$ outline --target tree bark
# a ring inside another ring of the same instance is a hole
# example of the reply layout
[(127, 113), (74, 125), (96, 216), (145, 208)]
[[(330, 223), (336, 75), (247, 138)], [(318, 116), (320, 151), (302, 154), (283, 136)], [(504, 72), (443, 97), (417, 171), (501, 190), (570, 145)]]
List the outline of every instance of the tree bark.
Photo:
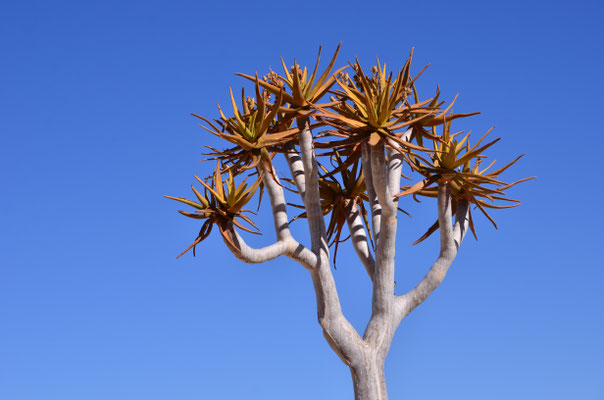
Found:
[(366, 355), (352, 365), (350, 367), (353, 383), (355, 400), (388, 400), (384, 371), (384, 360), (380, 360), (376, 355), (374, 351), (368, 351)]

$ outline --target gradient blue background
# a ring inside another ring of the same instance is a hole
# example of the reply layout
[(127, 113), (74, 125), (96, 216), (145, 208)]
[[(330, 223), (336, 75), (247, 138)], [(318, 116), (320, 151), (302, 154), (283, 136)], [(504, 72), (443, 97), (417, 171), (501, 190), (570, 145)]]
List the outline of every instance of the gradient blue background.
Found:
[[(279, 56), (312, 64), (319, 44), (329, 56), (339, 41), (344, 41), (339, 64), (357, 57), (368, 67), (376, 57), (398, 68), (415, 45), (414, 72), (431, 63), (420, 84), (426, 98), (439, 83), (447, 101), (460, 92), (456, 112), (482, 111), (481, 115), (456, 125), (480, 133), (496, 123), (493, 136), (504, 139), (488, 152), (503, 163), (521, 153), (528, 153), (505, 177), (510, 180), (537, 174), (538, 179), (509, 191), (524, 202), (520, 208), (493, 213), (501, 226), (497, 232), (477, 214), (479, 241), (468, 238), (442, 287), (400, 326), (386, 364), (390, 399), (604, 399), (604, 277), (602, 219), (604, 46), (604, 6), (599, 1), (417, 2), (302, 2), (3, 1), (0, 10), (0, 400), (352, 399), (350, 373), (328, 347), (316, 322), (315, 301), (308, 272), (285, 259), (254, 267), (235, 261), (215, 233), (199, 247), (198, 257), (174, 258), (196, 235), (198, 224), (175, 213), (178, 206), (161, 195), (189, 196), (193, 173), (207, 175), (212, 167), (199, 162), (203, 144), (217, 142), (199, 129), (190, 111), (214, 117), (216, 101), (227, 105), (228, 87), (244, 84), (233, 72), (262, 73), (279, 66)], [(418, 207), (405, 203), (414, 219), (401, 219), (397, 259), (397, 293), (414, 286), (437, 255), (436, 240), (409, 247), (434, 219), (434, 202), (426, 201)], [(369, 315), (370, 285), (347, 245), (342, 246), (336, 276), (346, 316), (362, 331)], [(271, 232), (253, 243), (267, 243), (274, 238)], [(299, 223), (298, 236), (305, 242), (304, 225)], [(270, 228), (266, 216), (259, 221)]]

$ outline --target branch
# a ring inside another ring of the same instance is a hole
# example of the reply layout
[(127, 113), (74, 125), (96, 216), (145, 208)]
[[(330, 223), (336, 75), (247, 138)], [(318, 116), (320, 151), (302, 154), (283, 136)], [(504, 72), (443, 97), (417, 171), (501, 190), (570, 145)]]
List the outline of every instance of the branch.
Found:
[(441, 284), (452, 262), (457, 254), (458, 248), (462, 241), (466, 231), (468, 222), (468, 202), (464, 200), (458, 200), (455, 230), (453, 230), (452, 221), (451, 200), (449, 183), (439, 183), (438, 192), (438, 217), (440, 229), (440, 252), (439, 256), (428, 272), (416, 287), (404, 295), (396, 298), (396, 315), (395, 326), (398, 326), (402, 319), (420, 304), (429, 297), (432, 292)]
[(257, 249), (249, 247), (242, 237), (238, 234), (232, 225), (227, 231), (233, 243), (239, 247), (235, 249), (224, 237), (223, 239), (230, 251), (240, 260), (249, 264), (257, 264), (272, 260), (286, 253), (288, 248), (288, 243), (286, 240), (282, 240), (260, 249)]
[(381, 215), (381, 207), (379, 203), (374, 189), (373, 176), (371, 162), (371, 152), (367, 143), (363, 143), (362, 146), (362, 159), (361, 157), (363, 173), (366, 185), (367, 193), (370, 205), (372, 220), (372, 228), (374, 236), (374, 242), (377, 246), (380, 231)]
[(364, 340), (380, 349), (389, 345), (391, 318), (394, 299), (394, 263), (397, 222), (397, 208), (388, 184), (388, 173), (384, 151), (384, 146), (381, 142), (371, 148), (371, 169), (375, 192), (382, 210), (380, 233), (380, 238), (376, 245), (376, 260), (373, 281), (372, 315), (364, 335)]
[(225, 239), (227, 246), (237, 258), (247, 263), (259, 263), (273, 259), (281, 255), (285, 255), (297, 261), (303, 266), (308, 269), (312, 269), (317, 263), (317, 256), (294, 239), (291, 234), (289, 227), (289, 219), (287, 213), (283, 189), (274, 170), (269, 172), (267, 165), (263, 164), (259, 172), (262, 176), (263, 183), (270, 199), (275, 229), (277, 236), (277, 242), (261, 249), (256, 249), (249, 247), (232, 226), (227, 232), (233, 241), (240, 248), (235, 248)]
[(259, 171), (262, 175), (262, 180), (269, 197), (271, 204), (275, 229), (278, 240), (284, 240), (291, 237), (289, 226), (289, 221), (286, 208), (286, 204), (282, 187), (271, 163), (271, 171), (267, 171), (268, 166), (263, 166), (263, 171)]
[(323, 333), (329, 345), (338, 355), (345, 364), (349, 366), (360, 359), (365, 344), (354, 327), (350, 323), (343, 315), (337, 291), (329, 263), (329, 258), (320, 257), (318, 266), (310, 270), (317, 301), (317, 315), (318, 321), (323, 329)]
[(390, 189), (388, 179), (389, 175), (388, 167), (386, 163), (384, 151), (384, 146), (381, 142), (371, 148), (371, 165), (372, 179), (375, 193), (382, 210), (382, 218), (386, 218), (388, 216), (396, 215), (397, 208), (394, 202), (393, 194)]
[[(299, 132), (299, 142), (304, 173), (305, 187), (303, 198), (310, 230), (311, 240), (311, 249), (316, 257), (316, 262), (310, 270), (317, 301), (317, 316), (327, 342), (339, 356), (345, 364), (349, 365), (359, 359), (364, 344), (360, 336), (343, 314), (329, 260), (329, 253), (323, 215), (321, 208), (318, 179), (318, 166), (314, 149), (314, 145), (308, 117), (298, 117), (297, 121)], [(294, 168), (294, 172), (300, 169)]]
[(297, 188), (302, 200), (304, 200), (304, 196), (306, 189), (304, 167), (302, 160), (300, 156), (296, 151), (294, 146), (291, 142), (286, 145), (285, 150), (286, 150), (285, 155), (286, 160), (289, 167), (292, 178)]
[(297, 122), (299, 130), (299, 141), (306, 185), (306, 190), (303, 197), (310, 231), (311, 241), (311, 250), (318, 255), (322, 252), (327, 253), (327, 260), (329, 257), (325, 226), (320, 200), (318, 178), (318, 164), (317, 164), (309, 118), (307, 117), (298, 117)]
[(284, 255), (298, 262), (309, 271), (317, 264), (317, 258), (315, 254), (291, 237), (276, 242), (268, 246), (258, 249), (250, 247), (238, 233), (233, 226), (226, 231), (231, 240), (238, 248), (234, 247), (223, 237), (224, 242), (235, 257), (244, 262), (250, 264), (257, 264), (272, 260), (282, 255)]
[(467, 200), (461, 199), (457, 201), (457, 205), (456, 220), (454, 228), (454, 240), (456, 249), (458, 249), (465, 236), (469, 222), (469, 205)]
[[(388, 162), (388, 184), (391, 194), (393, 195), (400, 192), (400, 184), (403, 162), (403, 155), (396, 149), (400, 149), (400, 146), (397, 142), (389, 141), (389, 147), (387, 148)], [(413, 131), (411, 127), (402, 135), (401, 139), (408, 142)], [(397, 197), (394, 204), (398, 204), (398, 199)]]
[(309, 249), (297, 242), (295, 239), (291, 238), (288, 242), (288, 248), (285, 254), (287, 256), (291, 259), (296, 261), (308, 270), (311, 271), (317, 266), (318, 262), (318, 257)]
[(369, 246), (367, 233), (364, 226), (358, 205), (352, 201), (348, 211), (346, 214), (347, 221), (353, 247), (362, 263), (367, 271), (371, 280), (373, 280), (373, 276), (375, 267), (375, 262)]

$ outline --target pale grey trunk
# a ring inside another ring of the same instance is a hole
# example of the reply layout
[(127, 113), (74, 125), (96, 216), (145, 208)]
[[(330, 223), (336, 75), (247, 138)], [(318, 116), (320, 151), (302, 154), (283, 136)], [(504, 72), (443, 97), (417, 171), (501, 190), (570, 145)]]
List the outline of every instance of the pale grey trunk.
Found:
[(384, 371), (384, 364), (383, 360), (376, 359), (374, 351), (357, 361), (354, 365), (350, 367), (352, 376), (355, 400), (388, 400)]

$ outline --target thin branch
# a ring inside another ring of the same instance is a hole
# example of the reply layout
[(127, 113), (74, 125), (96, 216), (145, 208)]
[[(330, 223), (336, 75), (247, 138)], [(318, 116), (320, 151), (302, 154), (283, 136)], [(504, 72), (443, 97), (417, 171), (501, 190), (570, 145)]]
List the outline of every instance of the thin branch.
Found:
[(229, 234), (232, 241), (239, 248), (234, 248), (231, 243), (225, 239), (223, 240), (231, 252), (240, 260), (249, 264), (257, 264), (272, 260), (282, 255), (286, 254), (288, 248), (288, 244), (286, 240), (282, 240), (265, 247), (258, 249), (253, 248), (247, 245), (243, 238), (238, 234), (234, 227), (230, 227), (226, 232)]
[(381, 350), (385, 346), (389, 345), (392, 311), (394, 299), (394, 263), (397, 222), (397, 208), (388, 184), (387, 169), (383, 143), (379, 143), (371, 148), (371, 165), (374, 188), (382, 210), (380, 233), (380, 238), (376, 246), (376, 260), (373, 281), (372, 314), (364, 335), (364, 340)]
[(371, 164), (371, 152), (367, 143), (363, 143), (362, 146), (362, 159), (361, 157), (363, 173), (366, 185), (367, 193), (370, 205), (372, 220), (372, 229), (374, 236), (374, 244), (377, 245), (380, 233), (381, 213), (381, 207), (379, 203), (374, 189), (373, 176)]
[(389, 215), (396, 214), (396, 207), (394, 201), (393, 194), (390, 189), (388, 179), (388, 167), (386, 163), (383, 143), (381, 142), (371, 148), (371, 167), (372, 179), (375, 193), (382, 210), (382, 218), (385, 218), (387, 213)]
[(438, 215), (440, 230), (440, 239), (441, 247), (439, 256), (428, 272), (416, 287), (404, 295), (396, 297), (396, 313), (395, 326), (398, 326), (402, 319), (420, 304), (427, 299), (430, 295), (442, 282), (452, 262), (457, 254), (458, 248), (467, 228), (468, 221), (467, 216), (468, 204), (463, 200), (459, 200), (455, 226), (455, 231), (453, 230), (452, 221), (451, 200), (449, 183), (439, 183), (438, 192)]
[(317, 256), (304, 246), (294, 239), (289, 228), (289, 222), (283, 188), (271, 164), (272, 171), (268, 171), (264, 166), (263, 182), (269, 196), (278, 243), (282, 243), (286, 246), (283, 254), (298, 262), (307, 269), (312, 269), (318, 264), (318, 260)]
[(314, 144), (310, 127), (310, 122), (308, 117), (298, 117), (297, 122), (299, 130), (299, 141), (306, 185), (306, 190), (303, 197), (310, 231), (311, 241), (311, 250), (317, 255), (324, 251), (329, 259), (327, 244), (325, 225), (320, 200), (318, 178), (318, 166), (314, 149)]
[(304, 167), (302, 160), (300, 156), (296, 150), (294, 144), (290, 142), (286, 145), (285, 150), (286, 150), (285, 155), (286, 160), (289, 167), (292, 178), (297, 188), (302, 200), (304, 200), (304, 196), (306, 189)]
[(318, 180), (318, 166), (314, 149), (314, 145), (308, 117), (298, 117), (297, 121), (299, 132), (299, 141), (305, 180), (305, 192), (303, 197), (311, 236), (311, 250), (316, 256), (316, 262), (310, 270), (317, 301), (317, 317), (327, 341), (334, 351), (339, 355), (343, 362), (349, 365), (360, 357), (361, 351), (364, 345), (360, 336), (343, 314), (329, 260), (329, 252), (326, 237), (325, 225), (321, 207)]
[(358, 205), (352, 201), (346, 213), (347, 221), (350, 234), (354, 250), (367, 271), (368, 275), (372, 281), (375, 267), (375, 261), (369, 246), (368, 237), (366, 230), (364, 226)]
[(289, 221), (286, 208), (286, 204), (282, 187), (274, 170), (270, 171), (266, 170), (268, 167), (264, 165), (263, 177), (262, 177), (264, 186), (269, 196), (273, 215), (273, 218), (278, 240), (283, 240), (291, 237), (289, 226)]
[(458, 250), (465, 236), (469, 222), (469, 205), (467, 200), (461, 199), (457, 201), (457, 205), (456, 220), (454, 228), (454, 240), (456, 248)]
[[(387, 149), (388, 161), (388, 185), (392, 195), (399, 193), (400, 189), (400, 185), (403, 162), (403, 155), (396, 149), (400, 149), (400, 144), (391, 140)], [(402, 135), (401, 139), (405, 141), (409, 141), (413, 131), (411, 127)], [(394, 202), (398, 205), (398, 197)]]
[(439, 183), (438, 188), (438, 196), (437, 200), (438, 206), (438, 216), (440, 231), (440, 236), (441, 252), (448, 251), (454, 247), (452, 217), (452, 209), (450, 189), (450, 183)]
[(230, 251), (240, 260), (249, 264), (257, 264), (272, 260), (282, 255), (284, 255), (296, 261), (308, 270), (312, 270), (317, 262), (317, 258), (315, 254), (291, 237), (278, 241), (268, 246), (258, 249), (250, 247), (238, 233), (234, 227), (230, 227), (227, 232), (232, 242), (237, 248), (233, 247), (229, 241), (223, 238), (225, 243)]
[(294, 238), (288, 240), (288, 247), (287, 251), (285, 255), (301, 264), (303, 267), (310, 271), (317, 267), (318, 261), (318, 257), (311, 250), (297, 242)]

